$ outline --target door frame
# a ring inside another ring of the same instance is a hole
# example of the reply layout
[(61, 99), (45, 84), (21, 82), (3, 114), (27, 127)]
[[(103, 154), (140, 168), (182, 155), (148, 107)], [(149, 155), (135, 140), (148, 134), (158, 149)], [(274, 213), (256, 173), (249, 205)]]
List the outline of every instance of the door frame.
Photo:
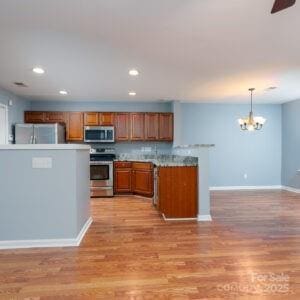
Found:
[(5, 112), (5, 130), (4, 128), (5, 136), (5, 141), (7, 145), (9, 142), (9, 132), (8, 117), (8, 106), (4, 104), (0, 103), (0, 107), (3, 108), (4, 108)]

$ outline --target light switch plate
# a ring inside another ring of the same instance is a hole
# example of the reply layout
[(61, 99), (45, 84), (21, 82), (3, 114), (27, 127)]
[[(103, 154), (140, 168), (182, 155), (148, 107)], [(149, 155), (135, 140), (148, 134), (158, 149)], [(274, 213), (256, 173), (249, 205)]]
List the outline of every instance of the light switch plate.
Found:
[(47, 169), (52, 168), (52, 158), (50, 157), (33, 157), (32, 160), (32, 168), (39, 169)]

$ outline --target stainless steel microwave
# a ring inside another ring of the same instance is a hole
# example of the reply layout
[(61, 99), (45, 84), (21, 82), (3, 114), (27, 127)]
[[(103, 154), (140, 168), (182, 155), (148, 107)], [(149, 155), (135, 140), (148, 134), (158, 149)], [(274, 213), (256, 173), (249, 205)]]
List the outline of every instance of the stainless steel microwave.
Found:
[(84, 129), (84, 142), (89, 143), (114, 143), (115, 141), (114, 127), (112, 126), (85, 126)]

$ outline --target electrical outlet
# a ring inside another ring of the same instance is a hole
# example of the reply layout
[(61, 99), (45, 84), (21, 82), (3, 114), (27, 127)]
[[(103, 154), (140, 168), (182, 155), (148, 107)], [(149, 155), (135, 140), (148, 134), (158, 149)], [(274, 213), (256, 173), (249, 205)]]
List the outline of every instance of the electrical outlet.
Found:
[(246, 172), (244, 175), (244, 176), (245, 181), (248, 177), (248, 174)]
[(37, 169), (48, 169), (52, 168), (52, 158), (50, 157), (33, 157), (32, 160), (32, 168)]

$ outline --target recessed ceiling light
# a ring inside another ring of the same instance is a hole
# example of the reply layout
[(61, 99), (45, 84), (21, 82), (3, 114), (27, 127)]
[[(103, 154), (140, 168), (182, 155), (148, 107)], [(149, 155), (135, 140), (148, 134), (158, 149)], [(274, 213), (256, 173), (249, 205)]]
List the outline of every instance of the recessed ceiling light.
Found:
[(63, 90), (62, 90), (58, 92), (62, 95), (67, 95), (69, 93), (67, 91)]
[(129, 94), (131, 96), (136, 96), (136, 92), (132, 91), (130, 91)]
[(40, 67), (35, 67), (31, 70), (35, 73), (38, 74), (44, 74), (45, 73), (44, 69), (43, 69)]
[(134, 76), (138, 76), (139, 74), (138, 70), (134, 69), (132, 69), (129, 71), (129, 75)]

